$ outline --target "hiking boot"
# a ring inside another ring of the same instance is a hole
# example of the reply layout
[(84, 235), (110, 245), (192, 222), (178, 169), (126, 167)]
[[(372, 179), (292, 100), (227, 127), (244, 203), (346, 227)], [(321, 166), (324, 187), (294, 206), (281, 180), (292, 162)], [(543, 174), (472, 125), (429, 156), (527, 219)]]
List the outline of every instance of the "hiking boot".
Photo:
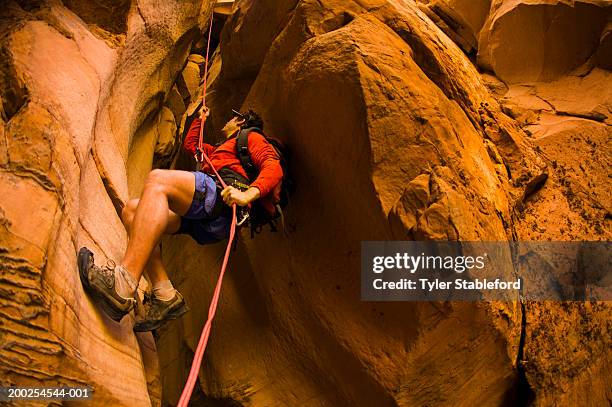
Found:
[(105, 267), (100, 267), (94, 264), (94, 256), (92, 252), (83, 246), (78, 253), (78, 261), (79, 275), (84, 289), (90, 294), (92, 298), (109, 317), (118, 322), (135, 307), (136, 300), (133, 298), (124, 298), (119, 295), (115, 288), (115, 262), (109, 259)]
[(145, 315), (144, 319), (136, 322), (133, 331), (140, 332), (151, 331), (157, 329), (167, 321), (178, 318), (187, 312), (189, 308), (186, 304), (183, 297), (179, 292), (175, 290), (175, 294), (173, 298), (167, 301), (162, 300), (157, 298), (153, 295), (146, 295), (145, 300), (143, 304), (145, 308)]

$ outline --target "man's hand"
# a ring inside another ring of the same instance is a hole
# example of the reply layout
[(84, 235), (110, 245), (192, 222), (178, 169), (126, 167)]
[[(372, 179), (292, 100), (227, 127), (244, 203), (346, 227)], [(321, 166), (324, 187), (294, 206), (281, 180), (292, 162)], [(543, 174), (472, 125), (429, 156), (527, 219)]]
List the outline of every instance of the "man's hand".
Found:
[(199, 113), (200, 119), (204, 120), (208, 117), (210, 113), (210, 109), (207, 107), (203, 105), (200, 110)]
[(253, 187), (244, 192), (232, 186), (228, 186), (220, 193), (225, 203), (230, 206), (235, 203), (239, 206), (245, 206), (255, 200), (259, 198), (260, 192), (258, 188)]

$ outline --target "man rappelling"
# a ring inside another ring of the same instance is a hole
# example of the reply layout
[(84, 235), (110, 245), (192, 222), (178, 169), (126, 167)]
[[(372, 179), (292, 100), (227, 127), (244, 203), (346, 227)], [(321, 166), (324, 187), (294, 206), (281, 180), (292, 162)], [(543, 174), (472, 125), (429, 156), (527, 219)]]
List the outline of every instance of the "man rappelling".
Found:
[[(263, 134), (263, 122), (259, 115), (250, 110), (246, 114), (233, 110), (233, 116), (222, 129), (224, 140), (218, 147), (202, 142), (202, 129), (210, 111), (202, 104), (199, 118), (194, 119), (183, 144), (183, 148), (203, 163), (200, 171), (187, 171), (155, 169), (148, 175), (140, 199), (130, 200), (122, 210), (122, 219), (129, 236), (126, 252), (119, 261), (109, 260), (105, 266), (95, 265), (93, 252), (84, 247), (80, 249), (78, 257), (79, 274), (85, 289), (102, 309), (115, 321), (119, 321), (135, 307), (138, 282), (145, 272), (152, 286), (152, 291), (145, 305), (145, 317), (134, 326), (134, 331), (148, 331), (156, 329), (168, 320), (176, 318), (188, 311), (183, 297), (172, 285), (162, 261), (159, 243), (163, 234), (188, 234), (200, 244), (214, 243), (228, 238), (232, 221), (232, 205), (247, 209), (257, 203), (258, 208), (272, 219), (277, 216), (276, 205), (279, 201), (283, 174), (279, 151)], [(249, 214), (246, 210), (239, 220), (243, 221)]]

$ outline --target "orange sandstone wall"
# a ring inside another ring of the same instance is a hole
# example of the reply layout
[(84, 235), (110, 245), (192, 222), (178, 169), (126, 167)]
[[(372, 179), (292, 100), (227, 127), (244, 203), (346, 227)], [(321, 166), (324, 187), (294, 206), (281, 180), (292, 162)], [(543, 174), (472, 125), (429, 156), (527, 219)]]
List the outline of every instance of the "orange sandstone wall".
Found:
[(159, 405), (161, 397), (160, 376), (155, 344), (151, 334), (135, 335), (132, 330), (133, 316), (126, 318), (119, 324), (102, 315), (83, 292), (76, 270), (76, 252), (81, 245), (92, 247), (101, 261), (108, 257), (117, 258), (126, 246), (126, 234), (118, 215), (123, 204), (138, 188), (135, 174), (146, 173), (151, 167), (154, 155), (145, 148), (158, 145), (165, 130), (160, 115), (169, 120), (168, 114), (159, 113), (185, 63), (200, 23), (206, 20), (212, 10), (208, 2), (144, 1), (50, 1), (4, 1), (0, 9), (0, 196), (0, 385), (52, 386), (57, 385), (90, 386), (95, 389), (93, 405)]

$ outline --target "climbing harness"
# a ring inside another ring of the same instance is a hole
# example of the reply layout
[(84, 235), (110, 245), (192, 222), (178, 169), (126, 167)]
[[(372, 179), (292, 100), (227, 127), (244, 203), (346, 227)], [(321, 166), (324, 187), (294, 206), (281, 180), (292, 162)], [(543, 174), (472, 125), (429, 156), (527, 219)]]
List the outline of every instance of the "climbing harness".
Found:
[[(228, 262), (233, 240), (234, 240), (237, 223), (237, 207), (235, 203), (232, 204), (232, 220), (230, 229), (230, 233), (222, 265), (208, 311), (208, 318), (205, 324), (198, 343), (188, 378), (178, 403), (178, 407), (187, 407), (196, 382), (210, 333), (213, 320), (214, 319), (219, 298), (223, 279)], [(203, 130), (204, 126), (203, 123), (200, 127), (199, 145), (196, 154), (196, 160), (201, 164), (203, 160), (210, 166), (223, 188), (228, 186), (219, 175), (209, 158), (204, 152), (203, 145)], [(206, 51), (204, 82), (202, 96), (204, 109), (206, 106), (206, 98), (209, 55), (214, 12), (210, 20), (207, 46)]]

